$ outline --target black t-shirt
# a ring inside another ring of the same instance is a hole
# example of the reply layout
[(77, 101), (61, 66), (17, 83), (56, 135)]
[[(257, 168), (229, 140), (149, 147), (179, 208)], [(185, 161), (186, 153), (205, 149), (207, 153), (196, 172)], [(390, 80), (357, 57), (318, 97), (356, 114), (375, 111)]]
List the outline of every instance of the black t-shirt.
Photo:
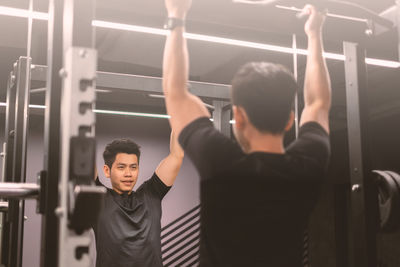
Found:
[[(108, 187), (104, 202), (104, 207), (99, 217), (98, 223), (93, 228), (95, 233), (97, 254), (96, 267), (153, 267), (162, 266), (160, 232), (161, 234), (161, 201), (170, 188), (163, 183), (154, 172), (153, 177), (146, 181), (135, 191), (130, 194), (124, 193), (121, 195)], [(97, 178), (96, 183), (102, 185)]]
[(201, 213), (200, 266), (255, 266), (291, 267), (302, 266), (303, 234), (311, 211), (317, 201), (317, 197), (326, 169), (330, 153), (329, 137), (325, 130), (316, 122), (305, 123), (299, 130), (299, 137), (286, 150), (286, 154), (279, 154), (259, 152), (245, 154), (236, 143), (216, 130), (208, 118), (199, 118), (185, 127), (179, 137), (181, 145), (196, 167), (201, 177)]

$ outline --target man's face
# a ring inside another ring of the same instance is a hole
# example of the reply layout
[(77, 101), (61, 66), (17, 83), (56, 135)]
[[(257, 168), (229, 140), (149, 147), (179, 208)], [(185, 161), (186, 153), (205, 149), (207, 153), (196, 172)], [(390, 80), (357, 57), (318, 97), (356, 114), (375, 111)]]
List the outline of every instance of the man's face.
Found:
[(115, 158), (114, 162), (111, 169), (106, 165), (104, 165), (104, 173), (106, 177), (111, 179), (112, 188), (118, 193), (120, 194), (124, 192), (131, 192), (133, 188), (137, 181), (139, 168), (137, 156), (134, 154), (118, 153)]

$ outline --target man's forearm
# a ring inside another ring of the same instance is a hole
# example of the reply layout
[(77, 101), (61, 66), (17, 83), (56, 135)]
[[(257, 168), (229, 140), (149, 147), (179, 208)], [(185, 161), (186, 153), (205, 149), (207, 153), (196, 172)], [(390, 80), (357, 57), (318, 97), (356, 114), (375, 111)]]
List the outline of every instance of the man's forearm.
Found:
[(188, 54), (186, 40), (183, 36), (184, 31), (184, 27), (178, 27), (173, 29), (167, 37), (164, 53), (163, 72), (163, 85), (164, 93), (166, 98), (175, 97), (180, 97), (178, 96), (187, 93), (188, 74), (188, 70), (189, 66), (188, 61)]
[[(188, 82), (189, 64), (189, 59), (186, 39), (184, 37), (184, 26), (181, 25), (174, 28), (167, 37), (166, 44), (164, 50), (163, 73), (163, 87), (167, 111), (170, 116), (170, 124), (177, 137), (183, 128), (196, 119), (203, 116), (209, 116), (209, 113), (200, 99), (189, 92), (187, 86)], [(191, 4), (191, 0), (165, 0), (168, 13), (168, 17), (178, 19), (185, 20), (186, 16)]]
[(321, 108), (329, 110), (331, 101), (331, 97), (330, 80), (325, 60), (323, 57), (323, 45), (322, 40), (321, 33), (308, 34), (308, 52), (304, 91), (305, 105), (308, 106), (316, 104), (319, 104)]

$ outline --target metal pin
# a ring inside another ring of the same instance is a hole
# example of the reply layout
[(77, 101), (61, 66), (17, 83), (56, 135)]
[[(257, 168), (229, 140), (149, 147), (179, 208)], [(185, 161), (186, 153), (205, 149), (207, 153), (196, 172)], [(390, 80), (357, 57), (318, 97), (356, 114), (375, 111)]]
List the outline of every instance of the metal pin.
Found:
[(354, 184), (352, 187), (352, 192), (359, 192), (361, 189), (361, 185), (357, 184)]
[(60, 68), (59, 75), (61, 78), (66, 78), (68, 75), (67, 71), (63, 68), (61, 70)]
[(61, 217), (64, 215), (64, 209), (61, 207), (57, 207), (55, 210), (55, 212), (56, 216)]
[(79, 51), (79, 56), (82, 58), (86, 58), (88, 53), (87, 50), (83, 49)]

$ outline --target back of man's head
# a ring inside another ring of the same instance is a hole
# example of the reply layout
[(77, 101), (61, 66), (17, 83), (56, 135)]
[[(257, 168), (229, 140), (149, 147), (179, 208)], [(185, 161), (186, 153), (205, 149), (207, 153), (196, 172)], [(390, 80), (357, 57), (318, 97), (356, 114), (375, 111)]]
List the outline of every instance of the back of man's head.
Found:
[(253, 62), (248, 63), (241, 67), (232, 80), (232, 104), (241, 107), (245, 110), (250, 121), (259, 131), (274, 134), (279, 134), (283, 133), (290, 116), (290, 113), (293, 109), (294, 96), (297, 89), (297, 84), (292, 74), (288, 69), (281, 65), (264, 62)]
[(111, 169), (114, 162), (117, 154), (119, 153), (134, 154), (137, 156), (138, 161), (139, 163), (140, 155), (140, 146), (134, 142), (132, 140), (123, 138), (124, 139), (117, 139), (108, 144), (107, 145), (103, 153), (103, 155), (104, 163)]

